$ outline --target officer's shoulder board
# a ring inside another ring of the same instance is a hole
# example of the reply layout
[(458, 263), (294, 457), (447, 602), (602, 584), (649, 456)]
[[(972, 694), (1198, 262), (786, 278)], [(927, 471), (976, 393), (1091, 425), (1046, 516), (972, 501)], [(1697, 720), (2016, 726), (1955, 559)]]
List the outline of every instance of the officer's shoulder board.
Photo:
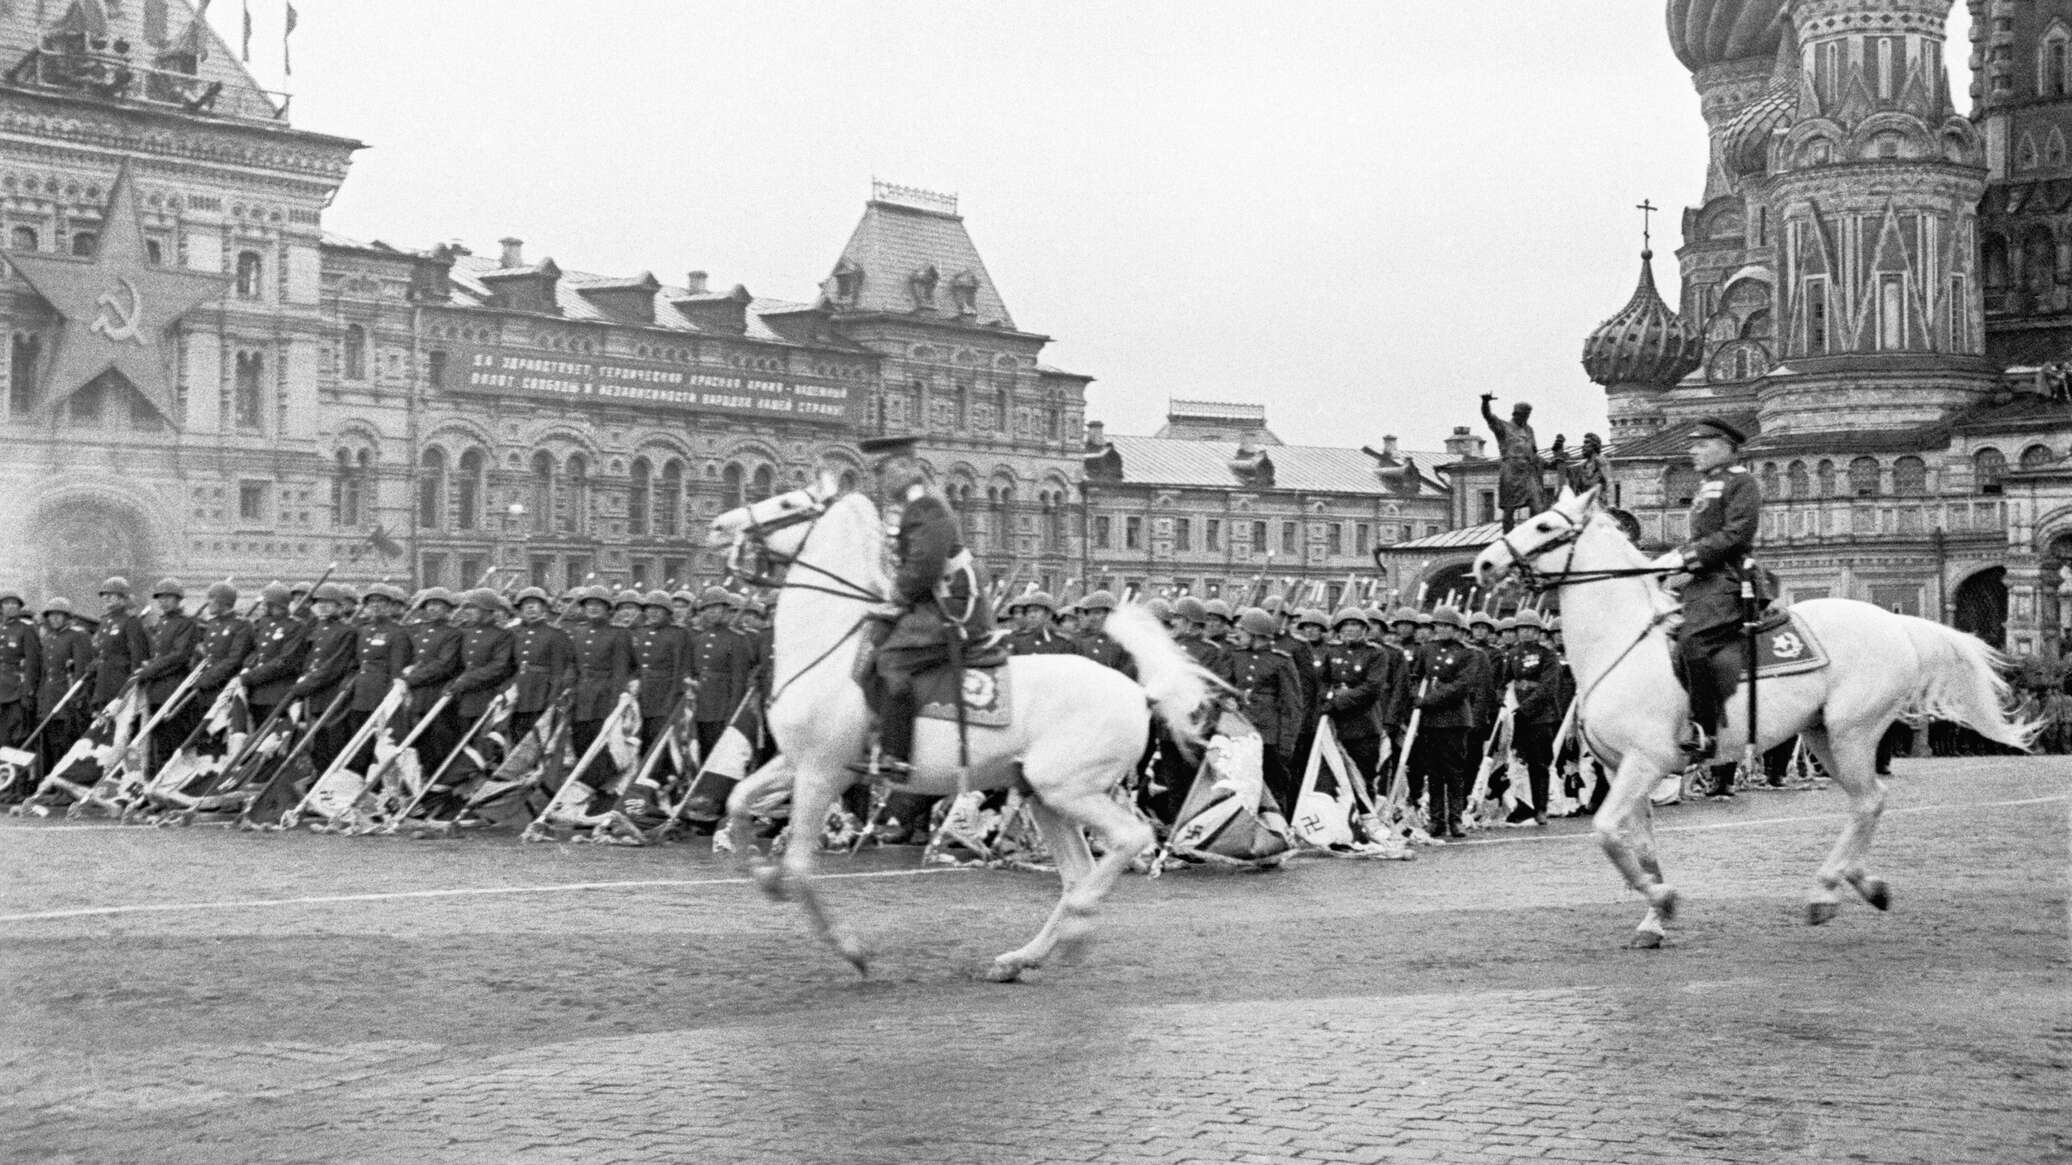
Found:
[(1749, 470), (1745, 465), (1736, 464), (1727, 468), (1727, 473), (1732, 474), (1748, 474)]

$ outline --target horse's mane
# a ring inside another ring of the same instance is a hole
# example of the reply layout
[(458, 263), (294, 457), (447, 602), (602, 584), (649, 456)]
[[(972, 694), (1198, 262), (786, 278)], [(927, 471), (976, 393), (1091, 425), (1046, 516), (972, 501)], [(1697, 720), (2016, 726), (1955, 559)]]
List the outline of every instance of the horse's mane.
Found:
[[(1582, 535), (1599, 532), (1610, 536), (1605, 541), (1619, 552), (1620, 561), (1610, 564), (1613, 568), (1624, 569), (1647, 567), (1652, 560), (1627, 536), (1622, 524), (1594, 499), (1584, 512)], [(1680, 607), (1680, 601), (1663, 586), (1664, 576), (1653, 575), (1639, 577), (1646, 585), (1654, 613), (1660, 614)]]
[(877, 507), (866, 495), (856, 490), (840, 495), (829, 504), (827, 515), (840, 521), (824, 524), (831, 527), (827, 532), (838, 534), (843, 540), (839, 550), (843, 557), (859, 563), (862, 576), (851, 580), (884, 595), (890, 591), (890, 572), (887, 561), (889, 546)]

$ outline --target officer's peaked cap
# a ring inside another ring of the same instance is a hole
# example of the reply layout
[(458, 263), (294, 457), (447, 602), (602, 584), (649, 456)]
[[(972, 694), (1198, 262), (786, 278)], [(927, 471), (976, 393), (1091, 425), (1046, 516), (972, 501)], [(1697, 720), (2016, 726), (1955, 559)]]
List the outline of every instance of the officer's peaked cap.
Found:
[(1727, 441), (1737, 449), (1747, 443), (1747, 438), (1741, 430), (1723, 419), (1716, 417), (1705, 417), (1697, 421), (1687, 437), (1692, 440), (1711, 438), (1719, 438)]

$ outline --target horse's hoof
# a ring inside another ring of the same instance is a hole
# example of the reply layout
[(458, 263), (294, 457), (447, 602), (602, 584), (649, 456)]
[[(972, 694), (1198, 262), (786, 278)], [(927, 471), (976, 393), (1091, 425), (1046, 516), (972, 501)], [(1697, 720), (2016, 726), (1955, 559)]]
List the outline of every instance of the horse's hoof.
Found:
[(760, 866), (751, 871), (753, 881), (766, 897), (775, 902), (783, 902), (789, 898), (782, 869), (773, 863)]
[(1881, 912), (1889, 911), (1891, 903), (1891, 897), (1888, 884), (1883, 879), (1873, 878), (1865, 878), (1858, 887), (1859, 892), (1866, 903)]
[(986, 981), (996, 983), (1013, 983), (1019, 981), (1024, 968), (1021, 964), (1002, 959), (996, 959), (985, 972), (983, 977)]
[(1664, 923), (1672, 922), (1675, 918), (1679, 903), (1679, 893), (1674, 888), (1658, 884), (1647, 891), (1646, 896), (1649, 904)]
[(1837, 915), (1839, 908), (1837, 903), (1822, 901), (1814, 901), (1807, 904), (1807, 925), (1812, 926), (1820, 926), (1830, 921)]
[(1658, 949), (1663, 945), (1664, 937), (1661, 933), (1650, 931), (1637, 931), (1629, 938), (1628, 949)]
[(860, 940), (853, 937), (845, 937), (836, 941), (836, 949), (841, 956), (852, 965), (861, 977), (868, 978), (871, 953), (868, 947)]

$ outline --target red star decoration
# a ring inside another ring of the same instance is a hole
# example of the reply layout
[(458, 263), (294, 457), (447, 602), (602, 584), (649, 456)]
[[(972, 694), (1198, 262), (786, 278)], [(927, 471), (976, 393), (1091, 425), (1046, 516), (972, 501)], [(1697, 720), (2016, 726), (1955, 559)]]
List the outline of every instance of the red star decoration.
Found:
[(182, 420), (177, 413), (175, 379), (169, 364), (166, 331), (194, 308), (222, 296), (232, 279), (151, 264), (127, 165), (116, 177), (92, 258), (84, 260), (29, 252), (6, 252), (7, 261), (65, 321), (44, 385), (43, 408), (50, 411), (105, 372), (116, 371), (177, 428)]

